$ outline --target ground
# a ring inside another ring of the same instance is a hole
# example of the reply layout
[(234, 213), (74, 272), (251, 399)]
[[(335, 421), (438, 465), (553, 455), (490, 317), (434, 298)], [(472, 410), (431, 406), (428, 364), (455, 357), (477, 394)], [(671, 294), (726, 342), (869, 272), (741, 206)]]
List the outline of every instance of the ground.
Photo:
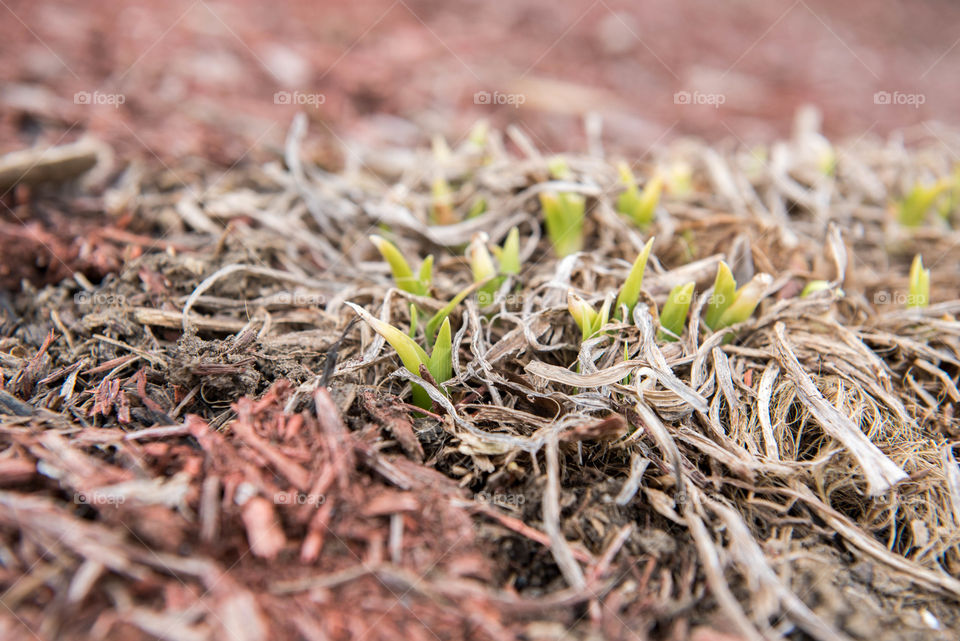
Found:
[[(437, 4), (147, 3), (93, 12), (85, 2), (7, 3), (9, 36), (2, 45), (0, 151), (35, 150), (4, 162), (0, 257), (0, 637), (15, 639), (770, 639), (955, 639), (960, 633), (960, 467), (956, 462), (960, 368), (960, 223), (954, 153), (960, 133), (948, 124), (955, 85), (944, 80), (956, 57), (948, 5), (773, 3), (724, 11), (708, 3)], [(411, 372), (374, 330), (379, 317), (430, 348), (430, 316), (465, 291), (452, 313), (451, 378), (437, 382), (428, 368)], [(585, 338), (570, 310), (571, 292), (596, 308), (620, 290), (638, 253), (653, 239), (637, 307)], [(763, 283), (759, 307), (743, 322), (722, 329), (704, 321), (721, 259), (740, 283)], [(543, 211), (542, 191), (584, 195), (583, 253), (557, 257)], [(433, 282), (420, 296), (399, 287), (370, 237), (373, 232), (393, 241), (414, 266), (434, 255)], [(663, 175), (667, 184), (649, 224), (621, 214), (619, 159), (626, 158), (642, 188)], [(517, 228), (521, 269), (476, 292), (470, 255), (498, 249)], [(669, 291), (689, 280), (695, 293), (677, 342), (659, 332)], [(954, 180), (911, 226), (897, 212), (913, 187)], [(930, 305), (916, 308), (909, 273), (916, 254), (930, 270)], [(582, 121), (588, 111), (603, 116), (602, 132)], [(414, 385), (432, 393), (418, 408)]]

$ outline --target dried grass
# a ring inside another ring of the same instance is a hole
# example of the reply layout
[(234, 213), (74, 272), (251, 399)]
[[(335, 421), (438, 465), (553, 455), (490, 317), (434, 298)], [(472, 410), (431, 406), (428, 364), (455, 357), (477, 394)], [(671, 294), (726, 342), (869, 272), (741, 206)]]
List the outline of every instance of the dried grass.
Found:
[[(321, 169), (303, 159), (304, 119), (296, 120), (283, 163), (200, 177), (189, 191), (165, 189), (163, 176), (133, 189), (131, 233), (163, 238), (128, 257), (123, 270), (94, 289), (83, 277), (15, 297), (3, 312), (0, 486), (2, 618), (14, 617), (42, 637), (177, 638), (426, 638), (535, 637), (557, 622), (577, 637), (682, 638), (694, 624), (732, 632), (745, 639), (955, 638), (960, 630), (960, 475), (955, 454), (960, 357), (960, 232), (940, 221), (909, 233), (895, 225), (888, 204), (927, 173), (947, 174), (953, 162), (937, 140), (906, 131), (905, 141), (862, 140), (836, 150), (836, 174), (816, 170), (814, 131), (771, 146), (768, 160), (684, 140), (659, 151), (650, 164), (681, 160), (693, 167), (694, 193), (665, 197), (641, 301), (630, 320), (583, 343), (564, 302), (570, 288), (594, 303), (619, 286), (646, 238), (612, 209), (618, 192), (615, 162), (594, 156), (564, 155), (574, 179), (549, 182), (546, 160), (517, 129), (481, 148), (466, 142), (444, 159), (420, 150), (346, 148), (342, 167)], [(472, 281), (460, 251), (480, 230), (499, 243), (515, 224), (521, 228), (523, 272), (506, 280), (493, 304), (480, 309), (472, 296), (456, 311), (451, 394), (401, 368), (383, 340), (354, 318), (347, 301), (403, 327), (412, 301), (432, 313)], [(730, 264), (740, 282), (761, 271), (775, 277), (753, 319), (715, 334), (700, 329), (705, 300), (720, 259)], [(587, 251), (556, 261), (542, 237), (536, 195), (547, 188), (588, 196)], [(407, 256), (437, 254), (434, 299), (398, 292), (365, 236), (373, 226), (388, 226)], [(679, 343), (656, 343), (656, 314), (671, 286), (691, 280), (699, 283), (688, 326)], [(429, 226), (430, 181), (445, 175), (460, 211), (482, 196), (488, 209), (478, 217), (442, 227)], [(907, 312), (895, 303), (912, 256), (920, 251), (932, 268), (931, 307)], [(436, 405), (422, 413), (403, 402), (411, 382), (424, 387)], [(828, 280), (834, 288), (803, 299), (797, 294), (808, 279)], [(315, 506), (277, 503), (276, 496), (299, 494), (326, 498)], [(879, 614), (867, 624), (854, 615), (865, 602)]]

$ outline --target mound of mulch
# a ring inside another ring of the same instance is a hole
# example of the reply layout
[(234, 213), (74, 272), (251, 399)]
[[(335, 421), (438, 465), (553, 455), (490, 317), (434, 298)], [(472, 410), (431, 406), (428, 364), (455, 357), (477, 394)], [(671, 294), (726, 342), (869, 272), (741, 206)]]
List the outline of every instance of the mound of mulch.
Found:
[[(176, 174), (130, 166), (95, 183), (41, 185), (19, 194), (9, 228), (33, 224), (62, 231), (58, 245), (33, 235), (58, 261), (18, 259), (26, 230), (3, 236), (5, 291), (0, 298), (0, 628), (3, 638), (122, 639), (698, 639), (955, 639), (960, 631), (960, 470), (956, 459), (960, 366), (960, 214), (951, 204), (916, 230), (898, 226), (893, 206), (914, 184), (952, 173), (954, 161), (940, 139), (956, 140), (957, 132), (832, 146), (805, 119), (793, 139), (747, 151), (679, 141), (633, 167), (645, 179), (658, 167), (688, 168), (692, 189), (665, 194), (652, 229), (642, 232), (614, 210), (620, 190), (614, 159), (579, 152), (562, 155), (569, 177), (551, 181), (556, 164), (517, 130), (477, 137), (452, 149), (350, 149), (337, 164), (310, 156), (296, 120), (282, 158), (223, 171), (195, 166)], [(487, 301), (471, 295), (453, 311), (453, 376), (443, 390), (401, 368), (396, 354), (345, 303), (353, 303), (407, 331), (412, 303), (432, 314), (472, 282), (463, 249), (476, 237), (499, 244), (514, 225), (520, 228), (523, 269)], [(565, 304), (571, 289), (596, 305), (619, 286), (648, 236), (657, 237), (634, 318), (584, 342)], [(715, 333), (699, 323), (717, 265), (723, 258), (741, 283), (765, 272), (772, 282), (753, 318)], [(584, 252), (557, 261), (543, 233), (537, 195), (547, 188), (583, 193), (589, 202)], [(399, 292), (367, 235), (389, 235), (409, 258), (437, 257), (430, 297)], [(691, 280), (698, 283), (689, 321), (678, 343), (657, 339), (658, 312), (672, 286)], [(932, 270), (930, 307), (905, 310), (909, 263), (918, 252)], [(441, 176), (452, 186), (453, 224), (431, 226), (432, 184)], [(428, 411), (411, 406), (410, 383), (423, 385), (435, 401)], [(827, 290), (800, 297), (810, 280), (828, 281)], [(480, 198), (484, 213), (467, 217)]]

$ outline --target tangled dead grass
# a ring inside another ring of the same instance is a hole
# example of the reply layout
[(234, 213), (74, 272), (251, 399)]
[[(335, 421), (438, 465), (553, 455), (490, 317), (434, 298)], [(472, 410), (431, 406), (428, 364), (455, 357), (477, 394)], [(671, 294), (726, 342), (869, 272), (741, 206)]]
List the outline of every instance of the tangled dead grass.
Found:
[[(629, 638), (954, 639), (960, 631), (960, 473), (955, 454), (960, 368), (960, 218), (907, 231), (895, 224), (889, 205), (920, 179), (951, 172), (947, 148), (960, 134), (930, 127), (893, 141), (863, 140), (833, 149), (802, 117), (794, 138), (763, 149), (716, 149), (681, 140), (638, 165), (638, 175), (679, 162), (691, 168), (692, 191), (667, 196), (651, 231), (657, 238), (634, 317), (585, 342), (565, 307), (571, 289), (594, 303), (618, 288), (647, 237), (614, 210), (618, 174), (595, 140), (590, 153), (563, 155), (571, 179), (551, 182), (546, 158), (516, 129), (444, 151), (350, 148), (324, 168), (302, 159), (303, 120), (293, 126), (283, 162), (214, 173), (148, 175), (131, 167), (97, 195), (110, 218), (100, 238), (125, 240), (122, 269), (94, 287), (82, 275), (4, 300), (1, 338), (0, 523), (5, 636), (52, 638), (562, 638)], [(398, 366), (396, 355), (345, 304), (351, 303), (406, 329), (411, 301), (432, 314), (472, 281), (462, 250), (479, 231), (498, 243), (514, 225), (521, 228), (522, 273), (506, 281), (490, 304), (469, 297), (454, 311), (453, 375), (446, 393)], [(775, 277), (758, 312), (745, 323), (714, 333), (700, 329), (706, 291), (722, 258), (742, 282), (760, 271)], [(536, 194), (551, 187), (587, 195), (586, 251), (557, 261), (542, 234)], [(366, 236), (375, 227), (388, 228), (406, 256), (438, 255), (432, 298), (397, 291)], [(699, 292), (680, 342), (657, 342), (657, 310), (673, 285), (692, 280)], [(484, 198), (486, 213), (445, 226), (430, 226), (431, 182), (439, 175), (452, 185), (455, 212)], [(909, 261), (918, 252), (932, 265), (931, 306), (903, 310)], [(37, 218), (90, 195), (40, 193), (19, 212)], [(436, 404), (426, 413), (408, 405), (410, 383), (422, 384)], [(833, 286), (805, 299), (798, 292), (813, 278)], [(831, 172), (821, 169), (824, 148), (836, 156)]]

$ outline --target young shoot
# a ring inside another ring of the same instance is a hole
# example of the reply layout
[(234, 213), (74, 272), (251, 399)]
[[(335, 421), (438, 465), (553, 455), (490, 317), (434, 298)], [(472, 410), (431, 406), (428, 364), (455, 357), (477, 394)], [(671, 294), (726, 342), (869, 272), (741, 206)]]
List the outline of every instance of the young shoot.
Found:
[(773, 280), (769, 274), (757, 274), (749, 282), (737, 290), (730, 305), (726, 308), (720, 316), (716, 329), (722, 329), (746, 321), (754, 312), (768, 287), (772, 284)]
[(737, 284), (728, 265), (722, 260), (718, 265), (712, 293), (708, 301), (704, 319), (706, 326), (712, 330), (717, 329), (721, 317), (726, 310), (733, 302), (736, 291)]
[(941, 179), (932, 184), (916, 184), (908, 195), (898, 203), (898, 221), (902, 226), (914, 228), (918, 227), (924, 223), (928, 213), (938, 200), (950, 187), (950, 182), (946, 179)]
[(819, 280), (810, 280), (805, 286), (801, 292), (800, 297), (802, 298), (806, 298), (818, 292), (829, 289), (830, 285), (829, 281)]
[(497, 269), (486, 244), (487, 237), (485, 233), (477, 233), (473, 237), (466, 253), (469, 262), (474, 283), (481, 286), (478, 293), (478, 299), (482, 305), (491, 302), (500, 284), (500, 279), (497, 278)]
[(691, 195), (693, 191), (693, 171), (689, 163), (682, 161), (675, 161), (669, 168), (664, 181), (664, 185), (667, 192), (676, 197), (681, 198), (685, 198)]
[(460, 303), (468, 296), (479, 288), (480, 283), (475, 283), (460, 291), (457, 295), (432, 317), (428, 320), (425, 330), (425, 335), (427, 346), (433, 345), (438, 329), (447, 318)]
[(429, 255), (423, 262), (416, 276), (414, 274), (409, 264), (400, 251), (393, 243), (377, 235), (371, 235), (369, 238), (389, 265), (396, 285), (399, 289), (418, 296), (425, 296), (429, 295), (432, 279), (433, 256)]
[(519, 228), (513, 227), (508, 234), (502, 247), (493, 246), (493, 252), (496, 257), (499, 264), (499, 273), (503, 275), (519, 275), (521, 267), (519, 253), (520, 248), (519, 241)]
[(687, 315), (692, 299), (695, 286), (695, 282), (689, 282), (674, 287), (669, 294), (660, 314), (660, 324), (662, 329), (658, 333), (658, 338), (665, 341), (674, 342), (682, 335)]
[(927, 307), (929, 303), (930, 281), (930, 269), (924, 269), (921, 255), (917, 254), (912, 263), (909, 276), (909, 289), (906, 307), (909, 309), (917, 309)]
[(636, 225), (642, 229), (646, 229), (653, 221), (660, 198), (664, 183), (663, 179), (659, 173), (649, 180), (641, 192), (638, 188), (635, 178), (629, 167), (626, 163), (619, 163), (618, 168), (621, 180), (627, 189), (620, 196), (617, 203), (617, 210), (630, 217)]
[(581, 250), (583, 245), (583, 232), (586, 198), (582, 195), (570, 192), (540, 192), (539, 197), (544, 215), (546, 230), (556, 255), (560, 258), (568, 256)]
[(502, 247), (492, 246), (492, 252), (496, 258), (497, 266), (487, 248), (487, 236), (483, 233), (475, 234), (466, 252), (471, 268), (474, 283), (479, 286), (478, 301), (482, 306), (490, 304), (507, 276), (520, 274), (519, 243), (519, 229), (515, 226), (509, 233)]
[(489, 123), (483, 119), (474, 124), (468, 136), (468, 142), (478, 150), (483, 150), (487, 145), (490, 133)]
[(956, 164), (953, 174), (949, 181), (949, 187), (945, 196), (940, 202), (937, 209), (940, 216), (947, 224), (953, 226), (955, 222), (952, 218), (960, 211), (960, 164)]
[[(361, 307), (352, 303), (346, 303), (397, 352), (404, 367), (413, 374), (424, 377), (423, 368), (438, 385), (452, 378), (452, 337), (449, 319), (444, 319), (432, 349), (432, 353), (428, 354), (419, 344), (406, 333), (375, 317)], [(429, 409), (433, 404), (427, 393), (421, 386), (414, 384), (412, 390), (414, 404), (423, 409)]]
[(609, 320), (609, 316), (612, 299), (611, 295), (606, 298), (599, 311), (595, 310), (588, 302), (571, 290), (568, 294), (568, 309), (581, 331), (583, 342), (597, 334), (600, 330)]
[(478, 197), (473, 202), (467, 214), (467, 219), (475, 218), (486, 212), (487, 208), (487, 204), (486, 199), (482, 197)]
[[(638, 301), (647, 262), (655, 238), (650, 238), (638, 255), (616, 299), (615, 318), (622, 321), (628, 321), (632, 316), (632, 312)], [(625, 317), (623, 310), (626, 306)]]
[(553, 156), (548, 161), (547, 166), (550, 177), (554, 180), (560, 180), (565, 181), (573, 179), (573, 174), (570, 170), (565, 158), (561, 156)]
[(432, 224), (441, 225), (449, 225), (457, 222), (453, 206), (453, 192), (449, 184), (445, 178), (439, 176), (432, 182), (432, 202), (430, 210), (430, 220)]

